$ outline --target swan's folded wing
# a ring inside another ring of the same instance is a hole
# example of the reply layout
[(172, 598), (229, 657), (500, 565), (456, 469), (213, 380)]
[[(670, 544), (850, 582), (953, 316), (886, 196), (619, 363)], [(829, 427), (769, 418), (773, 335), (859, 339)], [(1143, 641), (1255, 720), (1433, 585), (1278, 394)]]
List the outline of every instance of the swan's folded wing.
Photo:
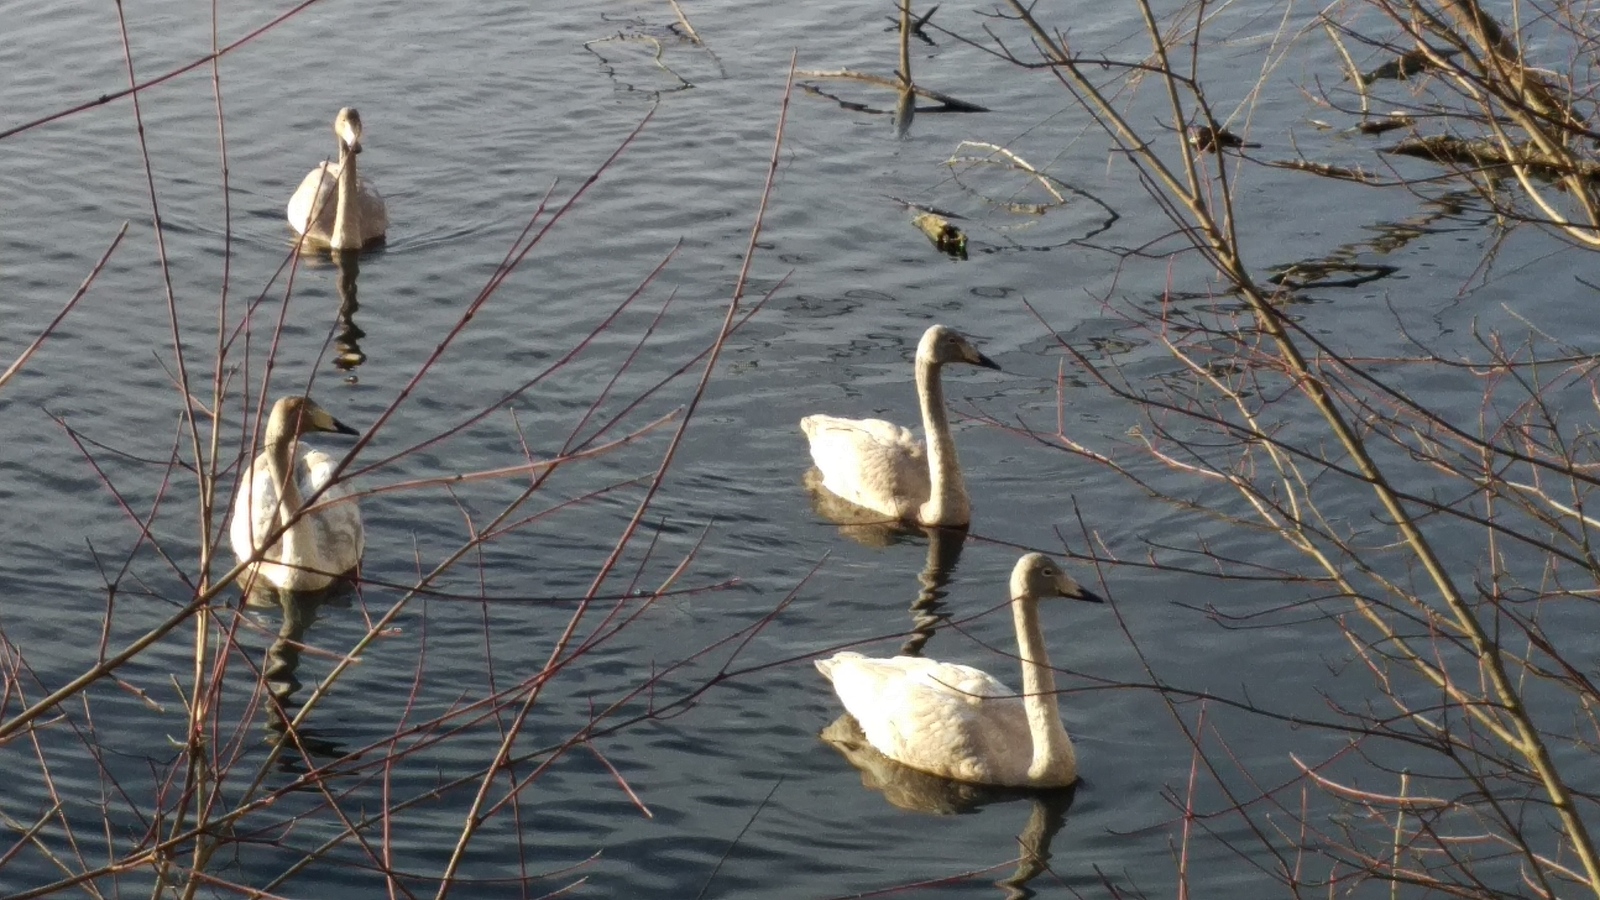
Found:
[[(292, 196), (287, 206), (286, 215), (288, 221), (297, 232), (325, 235), (331, 231), (335, 215), (338, 163), (323, 162), (307, 174)], [(311, 217), (314, 210), (316, 214), (315, 222)]]
[(362, 226), (364, 240), (370, 241), (387, 234), (388, 221), (386, 205), (380, 193), (368, 182), (363, 178), (360, 183), (360, 195), (362, 206)]
[[(353, 494), (348, 484), (340, 483), (322, 492), (315, 504), (315, 513), (311, 519), (316, 530), (315, 546), (333, 572), (343, 572), (355, 567), (364, 552), (364, 531), (358, 504), (354, 500), (334, 502)], [(299, 470), (302, 496), (308, 498), (330, 481), (337, 461), (324, 452), (308, 448), (301, 456)]]
[(814, 414), (801, 420), (801, 427), (808, 438), (813, 462), (823, 476), (823, 487), (851, 503), (897, 519), (914, 518), (917, 509), (930, 495), (929, 474), (923, 442), (909, 429), (878, 419), (850, 419)]
[(250, 471), (246, 474), (244, 483), (236, 494), (229, 527), (231, 545), (239, 560), (251, 559), (261, 539), (274, 529), (278, 503), (276, 487), (263, 457), (258, 456), (252, 463)]
[(923, 771), (964, 781), (983, 782), (1001, 781), (993, 767), (1001, 755), (997, 750), (1014, 742), (1011, 736), (1019, 725), (1026, 734), (1026, 718), (1016, 693), (995, 678), (975, 668), (914, 657), (876, 659), (840, 653), (832, 659), (818, 662), (848, 711), (855, 716), (870, 743), (890, 759)]
[(923, 659), (917, 659), (921, 664), (907, 673), (917, 690), (924, 690), (936, 695), (948, 698), (950, 702), (960, 702), (972, 705), (988, 702), (994, 698), (1016, 698), (1018, 693), (986, 672), (970, 666)]

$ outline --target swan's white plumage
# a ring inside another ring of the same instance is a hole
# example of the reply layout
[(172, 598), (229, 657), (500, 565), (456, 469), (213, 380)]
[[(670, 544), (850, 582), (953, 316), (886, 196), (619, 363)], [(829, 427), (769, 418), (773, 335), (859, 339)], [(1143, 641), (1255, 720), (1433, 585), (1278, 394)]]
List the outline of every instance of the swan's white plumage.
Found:
[(930, 474), (923, 442), (911, 430), (881, 419), (852, 419), (816, 414), (801, 419), (801, 427), (809, 442), (813, 460), (822, 476), (821, 487), (851, 504), (899, 520), (916, 520), (918, 509), (931, 493)]
[[(325, 589), (337, 578), (357, 568), (364, 550), (364, 531), (359, 509), (354, 499), (328, 505), (353, 494), (347, 484), (329, 484), (337, 461), (297, 440), (298, 434), (308, 431), (355, 433), (304, 397), (280, 398), (269, 420), (265, 450), (254, 458), (234, 502), (229, 530), (231, 547), (241, 562), (252, 559), (263, 540), (277, 529), (281, 516), (292, 516), (303, 500), (321, 491), (310, 511), (300, 516), (242, 577), (241, 581), (259, 580), (282, 590), (307, 591)], [(287, 462), (290, 442), (298, 444), (293, 465), (294, 491), (282, 492), (269, 460), (274, 451)], [(280, 503), (284, 493), (290, 494), (288, 504)]]
[[(335, 162), (323, 162), (305, 176), (287, 206), (287, 219), (297, 233), (306, 234), (312, 242), (338, 249), (358, 249), (385, 237), (388, 223), (385, 203), (378, 191), (366, 180), (357, 176), (357, 199), (361, 212), (361, 224), (356, 233), (358, 242), (353, 246), (335, 246), (334, 229), (337, 204), (338, 178), (342, 164)], [(315, 220), (310, 219), (313, 209), (318, 213)]]
[(949, 428), (940, 375), (944, 363), (961, 362), (995, 369), (999, 366), (972, 346), (964, 336), (940, 324), (929, 327), (919, 343), (915, 362), (916, 382), (927, 444), (909, 429), (881, 419), (851, 419), (815, 414), (800, 420), (823, 488), (850, 504), (888, 519), (938, 526), (965, 526), (970, 521), (970, 506)]
[[(337, 250), (355, 250), (385, 239), (388, 221), (385, 202), (377, 190), (359, 175), (355, 159), (361, 148), (361, 123), (358, 111), (348, 107), (341, 110), (335, 120), (335, 132), (338, 139), (339, 157), (337, 162), (323, 162), (306, 175), (288, 203), (286, 213), (290, 226), (313, 243)], [(343, 219), (339, 218), (341, 199), (346, 201)], [(340, 191), (348, 191), (348, 196), (342, 199)]]
[(974, 667), (916, 657), (871, 658), (849, 651), (814, 661), (872, 746), (888, 758), (920, 771), (960, 781), (1012, 787), (1063, 787), (1077, 779), (1076, 755), (1059, 717), (1050, 669), (1037, 619), (1037, 599), (1051, 595), (1098, 601), (1042, 554), (1024, 555), (1012, 572), (1012, 602), (1025, 688), (1020, 694), (987, 673)]
[(914, 769), (965, 782), (1007, 785), (1027, 784), (1027, 766), (1032, 756), (1019, 758), (1007, 748), (1031, 745), (1027, 717), (1018, 693), (980, 669), (918, 657), (870, 658), (847, 650), (816, 664), (830, 681), (847, 710), (857, 719), (869, 743), (889, 758)]

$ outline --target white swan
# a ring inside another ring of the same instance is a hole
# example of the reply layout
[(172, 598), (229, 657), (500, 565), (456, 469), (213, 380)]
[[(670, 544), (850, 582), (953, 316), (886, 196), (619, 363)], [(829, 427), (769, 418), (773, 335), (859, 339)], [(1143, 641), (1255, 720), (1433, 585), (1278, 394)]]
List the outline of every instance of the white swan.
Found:
[(916, 380), (927, 446), (908, 429), (879, 419), (849, 419), (814, 414), (800, 420), (823, 489), (851, 505), (888, 518), (933, 526), (966, 526), (970, 520), (970, 507), (949, 427), (940, 374), (943, 363), (962, 362), (993, 369), (1000, 367), (970, 344), (966, 338), (941, 324), (929, 327), (919, 343), (915, 361)]
[(1046, 556), (1032, 552), (1020, 558), (1012, 573), (1010, 588), (1023, 680), (1021, 697), (989, 674), (968, 666), (906, 656), (875, 660), (850, 651), (814, 661), (874, 748), (899, 764), (945, 778), (986, 785), (1044, 788), (1068, 786), (1077, 780), (1076, 753), (1059, 717), (1054, 681), (1037, 616), (1037, 600), (1048, 595), (1098, 602), (1102, 599), (1079, 585)]
[[(318, 591), (358, 566), (364, 547), (364, 533), (359, 511), (353, 498), (329, 507), (324, 505), (352, 494), (346, 485), (334, 484), (318, 495), (313, 511), (297, 516), (306, 498), (328, 483), (336, 460), (299, 442), (300, 435), (316, 431), (355, 435), (360, 433), (340, 422), (307, 397), (292, 396), (279, 399), (274, 405), (267, 424), (263, 450), (252, 462), (233, 504), (229, 534), (235, 554), (241, 562), (260, 557), (241, 577), (288, 591)], [(291, 519), (281, 538), (263, 553), (258, 550), (262, 540)]]
[(287, 220), (297, 233), (305, 235), (309, 242), (336, 250), (356, 250), (384, 240), (387, 228), (387, 213), (383, 199), (375, 189), (359, 177), (355, 156), (361, 152), (362, 125), (358, 111), (350, 106), (340, 110), (333, 122), (339, 150), (338, 163), (324, 162), (307, 174), (287, 205)]

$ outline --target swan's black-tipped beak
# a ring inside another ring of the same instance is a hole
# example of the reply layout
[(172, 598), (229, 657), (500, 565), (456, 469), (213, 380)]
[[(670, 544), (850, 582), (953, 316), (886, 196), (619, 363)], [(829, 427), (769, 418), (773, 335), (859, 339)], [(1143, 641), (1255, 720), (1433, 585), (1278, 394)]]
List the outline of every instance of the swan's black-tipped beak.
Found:
[(982, 367), (995, 370), (1000, 371), (1001, 367), (995, 362), (980, 351), (972, 364)]
[(361, 433), (357, 430), (336, 419), (333, 419), (333, 433), (355, 436), (359, 437)]
[(335, 132), (339, 139), (350, 152), (355, 153), (361, 152), (361, 146), (362, 126), (359, 114), (355, 109), (347, 107), (341, 110), (335, 121)]
[(1104, 599), (1094, 592), (1080, 586), (1078, 594), (1074, 595), (1071, 599), (1102, 604), (1106, 602)]

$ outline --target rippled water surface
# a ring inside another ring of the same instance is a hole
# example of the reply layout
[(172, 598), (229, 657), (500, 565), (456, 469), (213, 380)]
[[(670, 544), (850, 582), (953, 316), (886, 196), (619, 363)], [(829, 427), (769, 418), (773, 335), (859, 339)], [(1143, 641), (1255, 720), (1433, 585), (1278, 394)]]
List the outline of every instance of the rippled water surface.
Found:
[[(163, 622), (191, 597), (201, 552), (195, 477), (163, 461), (194, 458), (177, 379), (175, 321), (198, 415), (210, 402), (220, 320), (227, 349), (222, 456), (237, 459), (253, 400), (307, 389), (340, 419), (366, 431), (405, 394), (356, 461), (364, 488), (389, 488), (363, 500), (367, 542), (361, 592), (313, 609), (244, 608), (228, 593), (213, 622), (237, 647), (205, 662), (219, 681), (212, 749), (232, 761), (220, 799), (242, 797), (271, 748), (251, 666), (312, 689), (422, 575), (449, 561), (431, 596), (411, 597), (305, 723), (322, 761), (355, 752), (395, 762), (304, 786), (244, 820), (209, 868), (218, 881), (294, 896), (377, 896), (386, 864), (419, 896), (434, 893), (490, 760), (661, 465), (737, 284), (772, 152), (791, 52), (802, 69), (894, 69), (887, 2), (684, 3), (706, 47), (683, 39), (670, 4), (356, 3), (325, 0), (228, 53), (139, 93), (139, 111), (123, 96), (0, 140), (0, 358), (9, 363), (47, 324), (128, 226), (82, 301), (0, 396), (0, 608), (11, 715)], [(1113, 567), (1103, 587), (1116, 607), (1047, 606), (1044, 624), (1064, 675), (1062, 704), (1086, 777), (1068, 809), (1006, 797), (963, 816), (896, 809), (817, 735), (840, 711), (807, 658), (853, 641), (898, 647), (930, 553), (922, 537), (860, 544), (814, 514), (800, 481), (809, 460), (795, 422), (814, 410), (915, 421), (908, 357), (930, 322), (960, 328), (1004, 369), (947, 371), (976, 518), (943, 602), (962, 618), (1000, 605), (1018, 546), (1086, 550), (1085, 528), (1109, 552), (1137, 561), (1147, 545), (1202, 540), (1222, 526), (1175, 511), (1080, 460), (964, 414), (1055, 430), (1111, 453), (1138, 416), (1079, 377), (1050, 334), (1152, 381), (1174, 368), (1114, 311), (1151, 306), (1163, 290), (1207, 290), (1193, 263), (1111, 255), (1166, 228), (1102, 136), (1057, 87), (944, 37), (936, 48), (913, 44), (918, 76), (993, 113), (918, 116), (901, 139), (885, 117), (795, 91), (743, 303), (753, 314), (728, 341), (658, 491), (572, 638), (594, 644), (540, 685), (511, 753), (561, 745), (593, 719), (607, 732), (539, 769), (539, 755), (501, 771), (459, 876), (473, 896), (534, 896), (584, 878), (584, 896), (840, 896), (926, 881), (926, 895), (998, 896), (1024, 836), (1050, 832), (1051, 868), (1031, 884), (1047, 896), (1102, 892), (1102, 876), (1166, 897), (1175, 882), (1169, 793), (1188, 779), (1189, 751), (1162, 701), (1140, 690), (1089, 690), (1097, 680), (1147, 681), (1129, 635), (1161, 675), (1196, 690), (1255, 690), (1309, 710), (1339, 639), (1217, 628), (1196, 607), (1274, 605), (1281, 589)], [(19, 832), (45, 817), (40, 841), (0, 863), (3, 892), (37, 887), (102, 861), (138, 843), (184, 775), (169, 769), (188, 727), (183, 693), (195, 680), (194, 627), (184, 624), (63, 711), (61, 723), (5, 745), (0, 810)], [(1421, 214), (1416, 198), (1384, 195), (1388, 209), (1329, 208), (1292, 173), (1255, 172), (1241, 194), (1257, 213), (1243, 239), (1264, 266), (1327, 254), (1340, 245), (1399, 269), (1388, 281), (1314, 296), (1301, 315), (1312, 331), (1365, 347), (1395, 347), (1394, 292), (1420, 304), (1406, 313), (1436, 337), (1478, 314), (1504, 321), (1509, 299), (1553, 329), (1593, 330), (1592, 317), (1493, 277), (1465, 291), (1486, 238), (1470, 209), (1387, 253), (1362, 245), (1380, 224)], [(10, 2), (0, 14), (0, 128), (10, 128), (121, 90), (129, 78), (113, 5)], [(329, 122), (347, 104), (366, 120), (362, 171), (388, 199), (389, 244), (360, 258), (356, 308), (341, 315), (340, 272), (324, 258), (295, 266), (282, 207), (308, 168), (335, 152)], [(1004, 183), (944, 166), (963, 140), (1000, 142), (1123, 215), (1081, 197), (1045, 216), (1010, 216), (980, 198)], [(204, 57), (213, 43), (209, 5), (166, 1), (125, 7), (134, 75), (147, 80)], [(1016, 676), (1004, 610), (935, 635), (927, 652)], [(493, 520), (531, 484), (527, 474), (449, 484), (441, 479), (550, 458), (594, 435), (619, 439), (676, 410), (678, 417), (607, 453), (559, 466), (502, 524)], [(1082, 46), (1137, 47), (1139, 25), (1131, 5), (1055, 9)], [(939, 255), (894, 197), (969, 215), (970, 260)], [(544, 204), (536, 229), (563, 215), (436, 359), (435, 353)], [(1326, 737), (1296, 733), (1231, 751), (1270, 768), (1325, 749)], [(1225, 846), (1204, 844), (1191, 864), (1207, 894), (1249, 882)], [(391, 816), (274, 884), (342, 826), (405, 800)], [(1264, 3), (1232, 10), (1241, 54), (1279, 26)], [(238, 41), (277, 13), (231, 5), (221, 11), (218, 41)], [(1257, 129), (1286, 141), (1299, 107), (1266, 102)], [(984, 22), (970, 6), (944, 4), (935, 21), (974, 35)], [(1256, 72), (1229, 75), (1221, 56), (1212, 90), (1240, 100)], [(1499, 265), (1512, 274), (1543, 249), (1510, 240)], [(269, 790), (305, 771), (293, 754), (264, 771)], [(825, 89), (891, 107), (887, 93), (822, 81)], [(615, 598), (657, 589), (690, 557), (668, 594), (650, 603)], [(1229, 553), (1282, 553), (1229, 532)], [(620, 146), (621, 153), (568, 209), (564, 205)], [(280, 627), (307, 645), (285, 662)], [(148, 866), (121, 881), (148, 890)]]

